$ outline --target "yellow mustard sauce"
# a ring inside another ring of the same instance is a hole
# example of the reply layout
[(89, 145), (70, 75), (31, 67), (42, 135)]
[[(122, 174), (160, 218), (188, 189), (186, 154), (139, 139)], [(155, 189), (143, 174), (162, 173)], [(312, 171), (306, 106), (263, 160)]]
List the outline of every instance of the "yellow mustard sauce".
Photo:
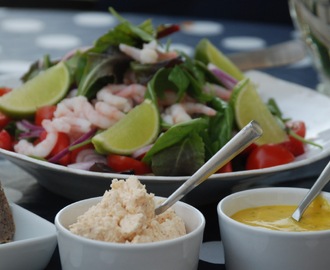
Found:
[(279, 205), (263, 206), (245, 209), (238, 212), (231, 216), (232, 219), (251, 226), (261, 227), (274, 230), (295, 232), (329, 230), (330, 228), (330, 203), (321, 196), (318, 196), (307, 209), (299, 222), (295, 221), (291, 216), (296, 208), (296, 205)]

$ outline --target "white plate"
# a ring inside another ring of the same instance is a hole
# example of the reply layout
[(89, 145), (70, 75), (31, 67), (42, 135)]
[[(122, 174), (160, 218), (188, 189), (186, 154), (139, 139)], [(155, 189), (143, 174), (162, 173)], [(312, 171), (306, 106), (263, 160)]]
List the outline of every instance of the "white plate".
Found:
[(0, 244), (0, 269), (12, 270), (23, 269), (36, 270), (45, 269), (53, 254), (57, 244), (56, 233), (56, 229), (54, 225), (46, 220), (34, 214), (15, 204), (11, 203), (10, 204), (16, 228), (16, 230), (13, 241), (5, 244)]
[[(312, 139), (317, 143), (322, 145), (324, 149), (308, 146), (306, 153), (289, 164), (264, 169), (218, 174), (213, 175), (209, 179), (186, 196), (183, 200), (195, 204), (201, 204), (218, 201), (222, 193), (231, 190), (238, 190), (257, 185), (267, 185), (284, 181), (292, 181), (320, 173), (330, 152), (330, 98), (308, 88), (281, 80), (257, 71), (251, 71), (247, 73), (251, 80), (259, 85), (259, 93), (265, 101), (272, 96), (277, 102), (285, 117), (289, 117), (295, 120), (304, 120), (307, 126), (307, 138)], [(89, 172), (69, 168), (30, 158), (26, 156), (0, 149), (0, 154), (36, 178), (40, 184), (55, 193), (71, 199), (76, 200), (103, 195), (104, 191), (109, 188), (112, 178), (126, 178), (127, 175), (105, 173)], [(160, 196), (167, 196), (182, 184), (187, 177), (140, 176), (139, 178), (147, 187), (148, 191)], [(17, 85), (17, 75), (16, 79), (7, 75), (0, 78), (0, 85)]]

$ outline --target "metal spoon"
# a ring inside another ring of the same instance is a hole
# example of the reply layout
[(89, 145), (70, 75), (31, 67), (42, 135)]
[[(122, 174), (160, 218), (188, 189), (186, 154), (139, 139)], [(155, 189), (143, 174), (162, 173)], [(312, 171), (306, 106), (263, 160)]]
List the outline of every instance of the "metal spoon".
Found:
[(242, 151), (254, 141), (262, 135), (262, 130), (259, 124), (255, 121), (252, 121), (241, 130), (225, 145), (210, 159), (198, 170), (173, 193), (155, 209), (155, 214), (158, 215), (164, 212), (176, 202), (182, 198), (189, 192), (205, 180)]
[(303, 214), (307, 208), (311, 203), (320, 193), (326, 184), (329, 182), (330, 178), (330, 162), (329, 162), (320, 175), (312, 187), (303, 199), (296, 209), (292, 215), (292, 218), (299, 222)]

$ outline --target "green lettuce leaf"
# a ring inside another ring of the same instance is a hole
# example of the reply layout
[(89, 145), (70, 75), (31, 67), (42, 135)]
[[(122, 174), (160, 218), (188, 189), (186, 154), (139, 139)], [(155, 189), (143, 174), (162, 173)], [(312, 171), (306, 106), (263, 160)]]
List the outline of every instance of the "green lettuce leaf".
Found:
[[(164, 150), (178, 143), (183, 141), (187, 137), (188, 137), (193, 133), (199, 133), (203, 130), (207, 128), (208, 124), (208, 120), (204, 118), (197, 118), (190, 121), (178, 124), (171, 127), (163, 134), (159, 137), (151, 149), (146, 154), (143, 159), (144, 162), (150, 163), (153, 156), (159, 152)], [(200, 151), (204, 152), (204, 149), (200, 150)]]
[(201, 167), (204, 163), (204, 143), (202, 139), (197, 132), (191, 133), (178, 143), (172, 145), (153, 155), (151, 164), (152, 170), (156, 175), (178, 176), (182, 176), (191, 175)]

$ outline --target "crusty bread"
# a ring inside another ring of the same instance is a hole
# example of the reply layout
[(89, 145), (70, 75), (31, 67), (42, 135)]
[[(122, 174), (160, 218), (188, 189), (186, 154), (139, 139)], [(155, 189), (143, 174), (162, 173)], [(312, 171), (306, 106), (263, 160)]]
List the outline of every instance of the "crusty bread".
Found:
[(0, 182), (0, 244), (12, 241), (14, 236), (15, 230), (15, 226), (11, 210), (6, 197), (3, 189)]

